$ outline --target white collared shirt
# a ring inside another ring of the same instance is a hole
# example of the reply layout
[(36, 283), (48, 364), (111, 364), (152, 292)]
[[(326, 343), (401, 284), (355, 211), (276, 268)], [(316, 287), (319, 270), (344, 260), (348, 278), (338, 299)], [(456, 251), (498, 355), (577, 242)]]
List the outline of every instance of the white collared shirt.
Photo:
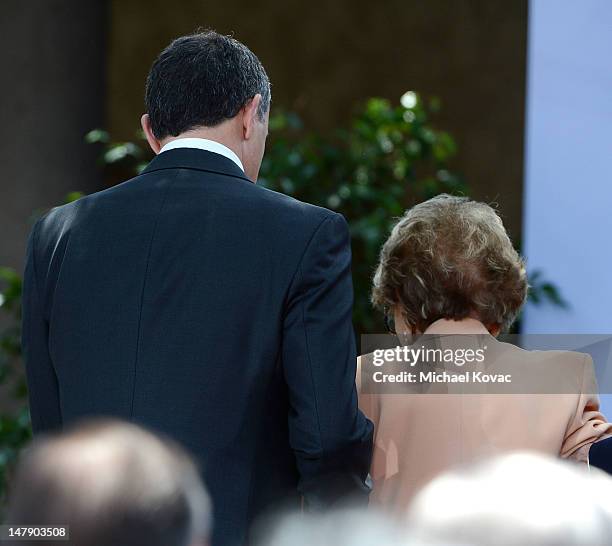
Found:
[(169, 150), (180, 148), (197, 148), (224, 156), (233, 161), (244, 173), (244, 168), (242, 163), (239, 158), (231, 149), (220, 143), (212, 140), (200, 138), (180, 138), (171, 141), (164, 145), (159, 152), (160, 154)]

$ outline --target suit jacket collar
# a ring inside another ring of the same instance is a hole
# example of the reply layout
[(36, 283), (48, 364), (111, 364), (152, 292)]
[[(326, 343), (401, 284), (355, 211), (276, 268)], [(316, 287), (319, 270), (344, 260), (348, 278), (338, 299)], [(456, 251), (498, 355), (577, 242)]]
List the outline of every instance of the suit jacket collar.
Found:
[(162, 170), (175, 169), (190, 169), (219, 174), (241, 179), (251, 183), (253, 183), (238, 166), (233, 161), (226, 157), (219, 154), (196, 148), (177, 148), (166, 151), (155, 156), (141, 174)]

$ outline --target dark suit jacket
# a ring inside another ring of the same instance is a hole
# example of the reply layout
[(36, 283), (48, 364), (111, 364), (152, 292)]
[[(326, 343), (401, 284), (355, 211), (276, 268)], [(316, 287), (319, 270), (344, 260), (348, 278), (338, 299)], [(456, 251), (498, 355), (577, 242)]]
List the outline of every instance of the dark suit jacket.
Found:
[(138, 423), (176, 438), (197, 456), (214, 503), (214, 545), (243, 543), (254, 516), (283, 500), (297, 506), (303, 494), (306, 503), (327, 505), (347, 493), (367, 494), (366, 477), (370, 461), (372, 426), (358, 410), (354, 381), (356, 362), (351, 318), (352, 304), (349, 233), (343, 216), (252, 184), (232, 161), (220, 155), (196, 149), (176, 149), (159, 154), (139, 176), (120, 185), (57, 208), (38, 221), (31, 234), (25, 273), (23, 339), (34, 433), (60, 428), (85, 416), (114, 416)]
[(602, 469), (609, 474), (612, 474), (612, 436), (591, 445), (589, 453), (589, 465)]

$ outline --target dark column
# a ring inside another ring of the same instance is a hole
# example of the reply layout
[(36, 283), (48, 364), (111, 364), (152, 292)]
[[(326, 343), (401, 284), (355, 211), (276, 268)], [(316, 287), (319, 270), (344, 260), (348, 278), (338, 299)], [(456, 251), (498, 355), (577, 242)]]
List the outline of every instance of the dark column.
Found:
[(84, 142), (84, 136), (90, 129), (104, 125), (105, 61), (107, 6), (105, 0), (4, 0), (1, 7), (0, 23), (1, 79), (2, 98), (0, 108), (0, 264), (21, 269), (27, 235), (30, 229), (32, 213), (62, 203), (66, 193), (77, 190), (90, 192), (100, 188), (100, 172), (96, 162), (97, 150)]

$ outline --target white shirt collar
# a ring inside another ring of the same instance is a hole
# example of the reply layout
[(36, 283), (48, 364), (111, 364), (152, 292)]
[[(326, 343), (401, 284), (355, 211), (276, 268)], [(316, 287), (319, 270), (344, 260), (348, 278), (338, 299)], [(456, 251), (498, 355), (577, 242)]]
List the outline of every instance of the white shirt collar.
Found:
[(180, 148), (197, 148), (224, 156), (231, 160), (244, 172), (244, 168), (242, 163), (239, 158), (231, 149), (220, 143), (212, 140), (200, 138), (180, 138), (171, 141), (164, 145), (159, 152), (160, 154), (169, 150)]

